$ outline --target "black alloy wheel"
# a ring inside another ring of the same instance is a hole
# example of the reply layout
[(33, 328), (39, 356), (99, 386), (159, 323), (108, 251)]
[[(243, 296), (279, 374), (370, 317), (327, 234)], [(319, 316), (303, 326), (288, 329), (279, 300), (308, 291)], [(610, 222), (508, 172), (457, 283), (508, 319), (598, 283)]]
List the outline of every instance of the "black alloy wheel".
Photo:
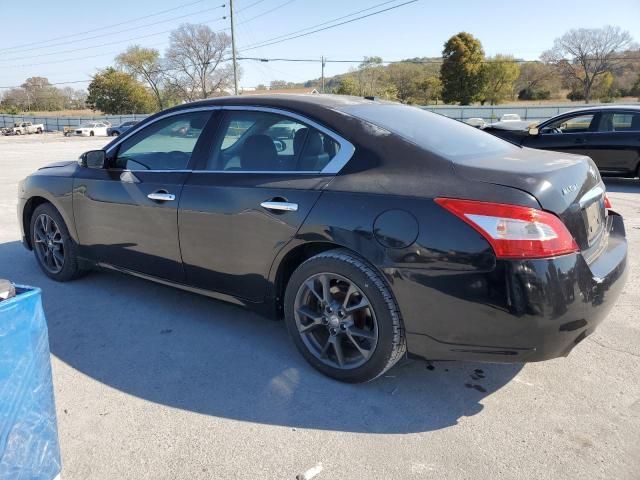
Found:
[(352, 369), (363, 365), (371, 356), (375, 350), (378, 340), (378, 327), (376, 317), (369, 301), (362, 291), (352, 282), (341, 275), (326, 272), (313, 275), (301, 285), (296, 296), (294, 307), (296, 325), (303, 341), (311, 353), (321, 362), (331, 367), (341, 369)]
[(383, 276), (366, 260), (347, 250), (335, 249), (320, 253), (303, 262), (293, 273), (287, 284), (284, 299), (285, 322), (291, 338), (300, 352), (311, 365), (322, 373), (341, 381), (352, 383), (366, 382), (375, 379), (394, 365), (406, 354), (406, 343), (403, 324), (397, 303)]
[(65, 256), (64, 244), (61, 230), (54, 220), (47, 213), (41, 213), (36, 219), (34, 225), (34, 248), (42, 266), (50, 273), (55, 275), (61, 272), (64, 266)]

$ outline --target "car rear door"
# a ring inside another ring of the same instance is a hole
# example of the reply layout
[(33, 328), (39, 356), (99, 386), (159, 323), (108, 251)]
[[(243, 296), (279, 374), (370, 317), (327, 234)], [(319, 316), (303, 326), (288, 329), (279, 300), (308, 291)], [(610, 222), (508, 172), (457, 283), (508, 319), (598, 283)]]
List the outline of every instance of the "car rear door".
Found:
[(604, 111), (600, 116), (597, 131), (589, 135), (588, 143), (590, 156), (602, 172), (617, 175), (636, 175), (640, 158), (640, 112), (622, 111)]
[[(107, 152), (109, 168), (99, 169), (82, 168), (74, 181), (73, 203), (76, 227), (81, 246), (82, 255), (100, 262), (172, 281), (183, 282), (185, 277), (180, 254), (177, 225), (177, 210), (183, 185), (193, 164), (207, 147), (206, 126), (212, 111), (200, 109), (186, 112), (177, 112), (158, 119), (111, 145)], [(190, 125), (188, 135), (173, 135), (176, 127)]]
[[(261, 301), (265, 295), (269, 270), (275, 256), (295, 234), (326, 186), (353, 152), (353, 147), (345, 140), (312, 121), (291, 113), (258, 107), (225, 107), (214, 139), (210, 156), (191, 173), (183, 188), (178, 215), (181, 249), (187, 281), (190, 285), (231, 295), (253, 301)], [(285, 127), (294, 133), (286, 137), (281, 134)]]

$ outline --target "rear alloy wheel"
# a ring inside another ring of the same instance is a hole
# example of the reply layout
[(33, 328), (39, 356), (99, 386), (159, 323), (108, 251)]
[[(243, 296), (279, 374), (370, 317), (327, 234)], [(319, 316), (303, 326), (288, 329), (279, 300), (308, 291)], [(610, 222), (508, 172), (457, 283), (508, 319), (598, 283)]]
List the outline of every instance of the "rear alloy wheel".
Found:
[(345, 250), (333, 250), (319, 254), (304, 262), (293, 274), (288, 284), (285, 299), (285, 317), (288, 329), (297, 347), (311, 365), (327, 375), (345, 382), (365, 382), (376, 378), (394, 365), (406, 352), (404, 332), (396, 303), (382, 277), (362, 259)]
[(76, 244), (70, 237), (66, 226), (58, 211), (50, 204), (46, 203), (37, 207), (32, 216), (30, 225), (31, 241), (35, 256), (39, 265), (45, 274), (54, 280), (61, 281), (73, 280), (85, 272), (79, 268), (76, 256)]

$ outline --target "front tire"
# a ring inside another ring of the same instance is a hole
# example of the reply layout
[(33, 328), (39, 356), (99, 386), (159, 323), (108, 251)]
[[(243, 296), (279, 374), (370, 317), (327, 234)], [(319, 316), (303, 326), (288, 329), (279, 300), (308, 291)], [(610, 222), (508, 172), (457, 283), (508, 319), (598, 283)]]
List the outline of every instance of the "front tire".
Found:
[(324, 374), (341, 381), (352, 383), (367, 382), (379, 377), (401, 359), (407, 350), (403, 326), (398, 306), (383, 277), (367, 262), (347, 250), (337, 249), (321, 253), (307, 260), (296, 269), (287, 285), (285, 296), (285, 321), (290, 335), (297, 348), (311, 365)]
[(94, 136), (94, 132), (92, 130), (89, 135), (89, 136), (93, 137)]
[(81, 276), (84, 272), (79, 266), (77, 258), (77, 245), (70, 236), (67, 227), (58, 211), (50, 203), (44, 203), (36, 208), (31, 218), (30, 227), (31, 244), (38, 264), (45, 274), (54, 280), (62, 282), (72, 280)]

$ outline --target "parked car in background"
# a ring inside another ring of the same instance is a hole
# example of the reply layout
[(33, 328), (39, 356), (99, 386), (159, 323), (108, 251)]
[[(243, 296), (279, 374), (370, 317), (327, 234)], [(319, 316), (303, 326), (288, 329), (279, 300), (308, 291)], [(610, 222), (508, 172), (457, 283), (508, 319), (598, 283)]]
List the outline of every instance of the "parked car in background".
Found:
[(34, 124), (31, 122), (16, 122), (9, 132), (10, 135), (40, 134), (44, 131), (44, 124)]
[(473, 117), (466, 120), (465, 123), (474, 127), (479, 128), (483, 128), (487, 126), (487, 122), (482, 118), (478, 117)]
[[(57, 281), (69, 281), (95, 265), (248, 306), (272, 316), (283, 316), (294, 345), (314, 368), (341, 381), (358, 382), (376, 379), (408, 352), (428, 359), (504, 362), (537, 361), (567, 355), (578, 343), (592, 333), (616, 302), (626, 280), (627, 245), (622, 217), (610, 208), (601, 177), (589, 157), (521, 148), (444, 116), (401, 104), (336, 95), (269, 95), (219, 98), (178, 106), (151, 116), (102, 148), (84, 153), (78, 161), (60, 162), (42, 168), (19, 184), (18, 214), (25, 244), (45, 274)], [(281, 151), (276, 147), (281, 125), (295, 130), (294, 139)], [(186, 126), (188, 134), (174, 135)]]
[(77, 128), (73, 132), (75, 136), (107, 136), (107, 124), (103, 122), (92, 122), (84, 124)]
[(609, 105), (582, 108), (558, 115), (537, 125), (520, 125), (514, 129), (509, 122), (489, 125), (484, 131), (527, 147), (586, 155), (591, 157), (603, 175), (631, 177), (640, 176), (640, 106)]
[(517, 114), (503, 114), (501, 117), (500, 121), (502, 122), (506, 122), (521, 121), (521, 117)]
[(120, 135), (125, 132), (125, 131), (138, 123), (138, 121), (126, 121), (128, 122), (124, 122), (117, 126), (111, 126), (107, 128), (107, 135), (110, 136), (116, 136)]

